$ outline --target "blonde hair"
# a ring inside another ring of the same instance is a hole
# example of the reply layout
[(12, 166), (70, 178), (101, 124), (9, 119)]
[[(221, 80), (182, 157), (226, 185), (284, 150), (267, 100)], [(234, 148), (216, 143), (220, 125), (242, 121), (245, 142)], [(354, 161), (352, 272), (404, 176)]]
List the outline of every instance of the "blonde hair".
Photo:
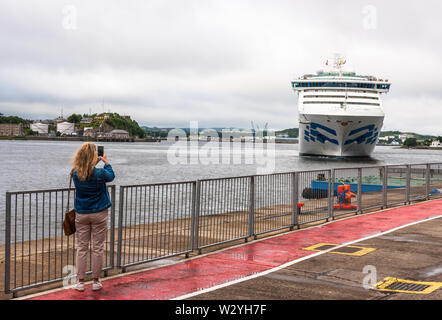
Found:
[(77, 171), (77, 177), (82, 181), (89, 179), (92, 175), (94, 168), (97, 163), (97, 158), (98, 156), (97, 149), (94, 143), (90, 142), (87, 142), (80, 146), (80, 147), (76, 152), (72, 160), (72, 164), (73, 168)]

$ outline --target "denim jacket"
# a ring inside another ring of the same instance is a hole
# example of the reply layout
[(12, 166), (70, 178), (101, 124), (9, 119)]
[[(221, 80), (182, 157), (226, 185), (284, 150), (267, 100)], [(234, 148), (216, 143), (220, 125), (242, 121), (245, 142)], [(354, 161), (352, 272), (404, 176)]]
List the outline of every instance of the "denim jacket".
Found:
[(115, 176), (111, 165), (107, 163), (103, 168), (94, 168), (91, 178), (84, 181), (81, 181), (77, 176), (76, 170), (73, 171), (73, 181), (75, 185), (75, 199), (74, 208), (76, 213), (84, 214), (100, 212), (112, 206), (106, 184), (106, 182), (110, 182), (114, 180)]

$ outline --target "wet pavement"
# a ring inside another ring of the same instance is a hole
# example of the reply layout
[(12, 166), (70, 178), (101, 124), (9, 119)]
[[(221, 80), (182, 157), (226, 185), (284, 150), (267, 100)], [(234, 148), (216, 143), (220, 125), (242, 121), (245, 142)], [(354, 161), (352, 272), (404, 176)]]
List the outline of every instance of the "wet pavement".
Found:
[[(442, 299), (442, 289), (437, 289), (429, 294), (387, 292), (364, 288), (364, 283), (372, 285), (389, 277), (428, 282), (442, 282), (442, 200), (434, 200), (412, 205), (388, 209), (383, 211), (355, 216), (261, 240), (154, 269), (126, 274), (103, 280), (103, 290), (94, 293), (88, 284), (84, 293), (68, 289), (63, 289), (28, 297), (32, 299), (62, 300), (66, 299), (97, 300), (184, 299)], [(338, 249), (332, 246), (326, 251), (314, 251), (307, 248), (319, 244), (349, 245), (374, 249), (362, 255), (349, 255), (353, 250), (342, 248), (347, 254), (332, 253)]]
[(407, 299), (419, 300), (423, 299), (442, 300), (442, 287), (428, 294), (382, 291), (374, 289), (365, 289), (382, 281), (387, 277), (391, 277), (422, 282), (434, 282), (442, 286), (442, 218), (440, 218), (408, 227), (382, 236), (359, 242), (354, 245), (376, 249), (361, 256), (346, 255), (329, 252), (257, 278), (235, 284), (210, 292), (191, 297), (190, 299), (225, 299), (231, 297), (238, 299), (253, 299), (257, 300), (288, 299), (292, 300), (309, 299), (317, 300), (328, 299)]

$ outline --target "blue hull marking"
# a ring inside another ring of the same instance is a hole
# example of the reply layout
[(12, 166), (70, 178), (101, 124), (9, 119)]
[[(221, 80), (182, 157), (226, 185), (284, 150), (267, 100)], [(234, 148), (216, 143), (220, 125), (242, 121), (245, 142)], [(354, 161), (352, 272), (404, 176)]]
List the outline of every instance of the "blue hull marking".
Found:
[(367, 130), (367, 132), (355, 138), (346, 140), (343, 145), (347, 145), (356, 142), (359, 144), (365, 142), (365, 144), (372, 144), (376, 142), (379, 132), (378, 134), (378, 129), (372, 124), (351, 131), (349, 135), (350, 136), (361, 132), (365, 130)]
[(310, 123), (310, 126), (306, 126), (306, 130), (304, 130), (304, 138), (306, 141), (310, 141), (315, 142), (316, 140), (322, 143), (324, 143), (327, 141), (336, 145), (339, 145), (338, 141), (329, 137), (314, 129), (321, 129), (326, 132), (335, 136), (336, 136), (336, 131), (320, 124), (314, 123)]

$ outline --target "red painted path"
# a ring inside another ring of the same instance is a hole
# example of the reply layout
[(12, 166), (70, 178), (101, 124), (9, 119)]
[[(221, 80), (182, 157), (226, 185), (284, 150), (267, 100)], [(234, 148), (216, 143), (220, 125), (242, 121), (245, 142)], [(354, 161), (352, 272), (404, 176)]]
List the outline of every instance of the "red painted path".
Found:
[(325, 225), (321, 225), (308, 229), (295, 231), (291, 233), (247, 244), (176, 264), (155, 269), (126, 275), (102, 281), (104, 288), (98, 292), (93, 292), (90, 285), (86, 285), (86, 291), (81, 293), (71, 289), (60, 290), (31, 298), (37, 300), (62, 300), (66, 299), (85, 300), (110, 300), (169, 299), (177, 297), (264, 271), (302, 257), (310, 255), (315, 252), (302, 250), (302, 248), (321, 242), (341, 244), (359, 239), (411, 223), (436, 216), (442, 215), (442, 200), (434, 200), (418, 204), (389, 209), (375, 213), (355, 216), (344, 220), (338, 220)]

